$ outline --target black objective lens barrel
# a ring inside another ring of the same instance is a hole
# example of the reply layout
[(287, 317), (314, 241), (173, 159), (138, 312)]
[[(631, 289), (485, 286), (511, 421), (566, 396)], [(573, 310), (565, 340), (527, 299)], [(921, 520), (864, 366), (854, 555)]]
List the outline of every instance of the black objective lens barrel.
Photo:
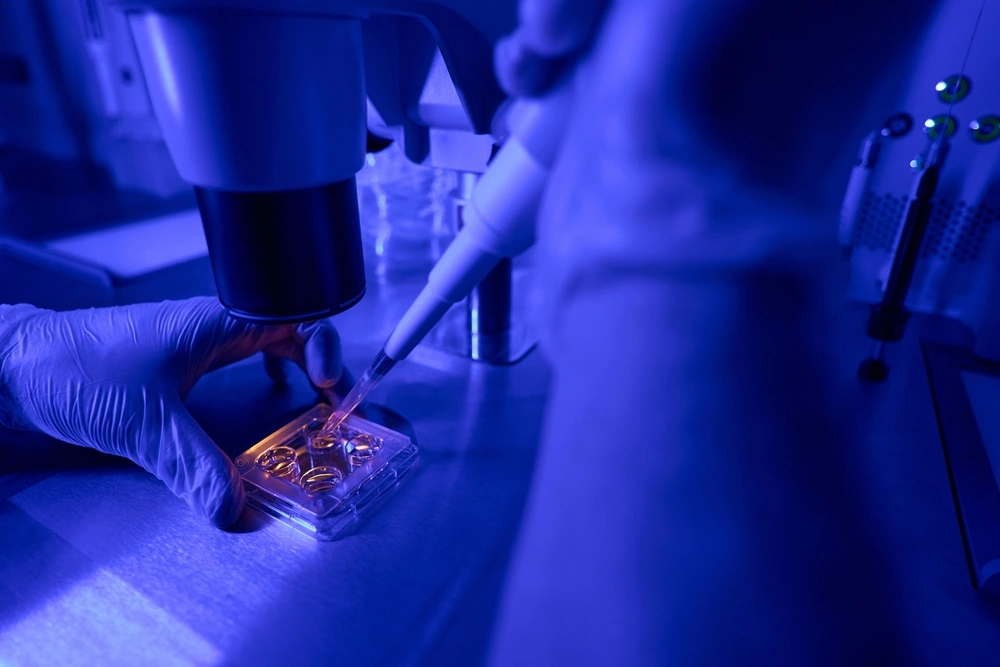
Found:
[(356, 186), (354, 177), (330, 185), (274, 192), (236, 192), (195, 188), (220, 301), (235, 318), (267, 324), (296, 323), (318, 319), (340, 313), (359, 302), (364, 295), (366, 287)]

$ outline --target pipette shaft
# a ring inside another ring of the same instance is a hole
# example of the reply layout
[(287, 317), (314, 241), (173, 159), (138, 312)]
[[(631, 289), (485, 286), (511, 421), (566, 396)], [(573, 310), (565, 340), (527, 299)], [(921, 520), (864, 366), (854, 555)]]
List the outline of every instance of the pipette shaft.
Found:
[(321, 431), (320, 436), (328, 436), (359, 406), (380, 381), (396, 363), (385, 354), (382, 349), (364, 372), (358, 381), (332, 414)]

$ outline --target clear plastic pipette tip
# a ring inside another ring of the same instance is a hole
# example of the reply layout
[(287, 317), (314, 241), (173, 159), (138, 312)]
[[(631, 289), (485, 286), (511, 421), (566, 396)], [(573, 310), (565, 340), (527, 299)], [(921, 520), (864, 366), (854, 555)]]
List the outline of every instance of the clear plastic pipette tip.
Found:
[(366, 369), (355, 385), (329, 418), (319, 435), (328, 436), (362, 403), (367, 396), (396, 363), (396, 361), (388, 357), (383, 349), (378, 354), (370, 365)]

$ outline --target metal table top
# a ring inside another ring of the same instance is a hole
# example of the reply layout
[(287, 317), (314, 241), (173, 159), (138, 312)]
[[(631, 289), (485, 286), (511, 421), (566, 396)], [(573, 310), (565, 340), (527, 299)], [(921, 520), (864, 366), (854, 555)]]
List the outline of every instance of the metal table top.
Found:
[[(337, 542), (318, 543), (257, 513), (247, 512), (234, 532), (222, 532), (200, 522), (154, 478), (127, 462), (27, 435), (8, 436), (0, 476), (0, 664), (456, 664), (467, 664), (469, 642), (459, 635), (481, 632), (471, 624), (489, 624), (488, 604), (471, 604), (485, 587), (495, 592), (524, 504), (540, 428), (549, 370), (538, 353), (509, 368), (491, 368), (424, 347), (386, 379), (373, 398), (406, 417), (422, 451), (418, 467), (383, 507), (351, 535)], [(907, 623), (928, 664), (991, 665), (1000, 650), (1000, 605), (976, 592), (971, 584), (918, 337), (938, 334), (913, 325), (903, 343), (889, 350), (893, 370), (884, 386), (860, 386), (844, 405), (867, 425), (864, 437), (872, 496), (867, 503), (888, 538), (897, 574), (906, 582)], [(289, 390), (276, 391), (256, 358), (205, 377), (192, 394), (188, 404), (206, 429), (229, 454), (238, 453), (314, 401), (310, 387), (294, 372)], [(357, 372), (367, 364), (414, 293), (411, 287), (373, 289), (361, 306), (338, 318), (348, 364)], [(852, 333), (843, 341), (848, 363), (859, 361), (866, 349), (861, 308), (845, 309)]]
[[(250, 509), (232, 532), (222, 532), (202, 523), (155, 478), (128, 462), (30, 435), (9, 435), (5, 471), (0, 479), (0, 663), (121, 664), (328, 664), (373, 665), (386, 661), (419, 663), (432, 648), (471, 589), (509, 549), (529, 483), (548, 377), (547, 368), (538, 353), (508, 369), (482, 366), (445, 352), (424, 347), (397, 368), (372, 397), (407, 418), (421, 451), (417, 467), (381, 508), (350, 535), (336, 542), (319, 543)], [(291, 387), (275, 390), (257, 357), (205, 377), (187, 402), (208, 433), (233, 456), (315, 401), (312, 391), (300, 374), (290, 372)], [(349, 367), (361, 372), (414, 292), (412, 288), (373, 290), (362, 305), (337, 319)]]

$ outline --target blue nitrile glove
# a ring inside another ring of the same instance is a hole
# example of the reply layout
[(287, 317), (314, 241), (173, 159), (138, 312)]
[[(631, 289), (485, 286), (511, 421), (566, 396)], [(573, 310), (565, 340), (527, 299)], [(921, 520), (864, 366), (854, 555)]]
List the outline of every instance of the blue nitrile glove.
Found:
[(239, 516), (245, 499), (241, 478), (230, 459), (213, 443), (182, 403), (201, 375), (261, 351), (299, 364), (316, 387), (329, 391), (345, 376), (338, 333), (327, 320), (299, 326), (259, 326), (231, 319), (215, 298), (196, 298), (188, 300), (56, 313), (26, 305), (0, 306), (0, 423), (10, 428), (40, 431), (60, 440), (129, 458), (165, 482), (174, 493), (188, 502), (195, 512), (220, 527), (232, 525)]
[(490, 654), (494, 665), (908, 664), (900, 629), (903, 604), (861, 483), (866, 474), (863, 442), (839, 400), (845, 394), (839, 367), (828, 284), (836, 284), (837, 250), (834, 231), (842, 180), (851, 166), (850, 148), (876, 119), (864, 118), (888, 62), (906, 52), (924, 26), (935, 0), (804, 3), (793, 0), (520, 0), (520, 28), (496, 50), (497, 76), (510, 95), (541, 95), (558, 77), (571, 76), (574, 102), (537, 222), (537, 265), (545, 300), (542, 341), (554, 372), (541, 448)]

